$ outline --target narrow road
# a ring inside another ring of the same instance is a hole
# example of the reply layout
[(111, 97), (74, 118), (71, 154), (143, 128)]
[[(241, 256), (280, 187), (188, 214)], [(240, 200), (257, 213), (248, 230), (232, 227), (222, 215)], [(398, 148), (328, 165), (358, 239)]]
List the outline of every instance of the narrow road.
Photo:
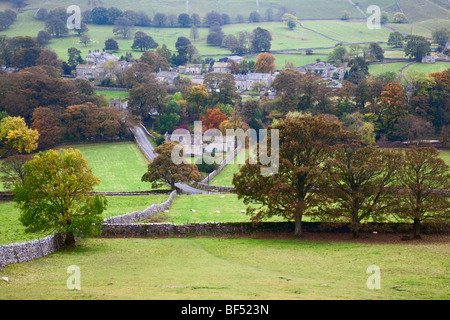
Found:
[[(148, 135), (145, 129), (139, 125), (135, 125), (131, 130), (135, 137), (136, 142), (146, 158), (151, 162), (158, 155), (154, 152), (154, 148), (148, 138)], [(176, 183), (176, 187), (188, 194), (202, 194), (213, 193), (198, 189), (195, 188), (183, 183)]]

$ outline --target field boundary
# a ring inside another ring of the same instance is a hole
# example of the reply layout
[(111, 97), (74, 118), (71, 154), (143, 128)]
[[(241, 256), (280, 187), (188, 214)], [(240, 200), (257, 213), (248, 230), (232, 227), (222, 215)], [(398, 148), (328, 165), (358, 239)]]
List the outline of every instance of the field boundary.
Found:
[[(10, 264), (30, 261), (39, 258), (43, 257), (60, 249), (64, 245), (65, 237), (60, 233), (55, 233), (55, 234), (47, 236), (41, 239), (38, 239), (21, 243), (15, 243), (8, 245), (0, 245), (0, 267)], [(104, 219), (104, 224), (113, 223), (129, 223), (146, 219), (155, 213), (163, 211), (169, 208), (177, 191), (172, 191), (167, 200), (160, 204), (153, 204), (145, 210), (129, 213), (119, 216)]]
[(43, 238), (22, 243), (15, 243), (8, 245), (0, 245), (0, 267), (10, 264), (30, 261), (39, 258), (43, 257), (60, 249), (64, 244), (65, 237), (61, 233), (57, 233)]
[[(126, 224), (121, 223), (113, 224), (103, 224), (102, 237), (115, 237), (119, 236), (138, 237), (165, 236), (196, 235), (212, 235), (216, 236), (238, 234), (273, 233), (294, 233), (295, 226), (294, 222), (263, 222), (259, 223), (245, 222), (231, 222), (227, 223), (209, 222), (204, 223), (192, 223), (184, 224), (162, 223)], [(381, 233), (392, 234), (413, 233), (414, 227), (412, 223), (362, 223), (360, 231), (361, 234), (368, 233), (377, 234)], [(314, 233), (351, 233), (350, 223), (311, 222), (302, 222), (302, 231)], [(449, 230), (450, 224), (440, 225), (428, 223), (422, 223), (421, 228), (421, 234), (448, 234)]]

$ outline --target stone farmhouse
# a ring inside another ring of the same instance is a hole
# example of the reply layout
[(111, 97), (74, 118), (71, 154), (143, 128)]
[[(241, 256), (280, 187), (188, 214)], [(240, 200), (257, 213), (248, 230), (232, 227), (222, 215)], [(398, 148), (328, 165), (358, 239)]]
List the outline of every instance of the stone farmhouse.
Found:
[[(96, 50), (89, 53), (86, 58), (86, 64), (78, 64), (76, 67), (76, 74), (77, 78), (82, 78), (87, 80), (91, 80), (102, 79), (106, 77), (110, 76), (114, 78), (116, 75), (116, 73), (121, 73), (125, 71), (132, 66), (132, 62), (123, 61), (119, 61), (118, 57), (110, 53), (104, 51)], [(115, 69), (108, 71), (105, 70), (105, 65), (110, 61), (115, 61)]]
[(110, 99), (110, 107), (113, 108), (117, 109), (118, 111), (122, 111), (126, 110), (128, 105), (128, 101), (127, 100), (123, 100), (120, 98), (118, 99)]
[(434, 56), (425, 56), (424, 58), (423, 56), (421, 63), (433, 64), (436, 63), (436, 57)]
[(302, 72), (300, 73), (314, 72), (321, 75), (322, 78), (327, 79), (332, 79), (343, 80), (344, 78), (345, 72), (345, 68), (342, 67), (338, 68), (331, 64), (324, 62), (319, 62), (311, 64), (310, 64), (299, 67), (293, 68), (297, 71)]
[(235, 75), (236, 88), (239, 90), (247, 91), (248, 90), (252, 90), (255, 83), (262, 83), (264, 87), (268, 88), (272, 85), (273, 79), (273, 75), (269, 73), (247, 73), (249, 74), (241, 75)]
[(230, 63), (226, 62), (215, 62), (213, 66), (213, 72), (216, 73), (231, 73), (231, 67)]

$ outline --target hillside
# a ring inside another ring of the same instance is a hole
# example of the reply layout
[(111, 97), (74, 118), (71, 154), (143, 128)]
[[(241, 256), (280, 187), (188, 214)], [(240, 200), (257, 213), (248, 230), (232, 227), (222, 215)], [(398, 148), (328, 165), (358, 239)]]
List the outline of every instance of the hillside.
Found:
[[(145, 12), (151, 17), (156, 13), (174, 14), (176, 15), (187, 12), (188, 14), (197, 13), (202, 17), (208, 12), (215, 10), (221, 13), (229, 15), (233, 22), (240, 13), (246, 20), (252, 11), (259, 11), (260, 15), (265, 19), (268, 8), (276, 15), (279, 9), (283, 7), (295, 12), (299, 18), (308, 19), (333, 18), (340, 18), (344, 10), (349, 11), (351, 17), (364, 17), (359, 10), (352, 5), (352, 1), (344, 0), (298, 0), (294, 1), (280, 0), (273, 0), (269, 1), (263, 0), (222, 0), (210, 1), (164, 0), (160, 1), (156, 0), (138, 0), (132, 1), (106, 0), (80, 0), (76, 1), (68, 0), (27, 0), (25, 8), (36, 8), (41, 7), (49, 9), (59, 6), (64, 7), (71, 5), (79, 5), (82, 10), (90, 9), (96, 6), (111, 7), (116, 7), (122, 10), (130, 9)], [(385, 11), (392, 13), (398, 11), (395, 0), (363, 0), (357, 1), (364, 12), (369, 5), (378, 5)], [(11, 7), (10, 3), (3, 0), (0, 3), (0, 8)]]

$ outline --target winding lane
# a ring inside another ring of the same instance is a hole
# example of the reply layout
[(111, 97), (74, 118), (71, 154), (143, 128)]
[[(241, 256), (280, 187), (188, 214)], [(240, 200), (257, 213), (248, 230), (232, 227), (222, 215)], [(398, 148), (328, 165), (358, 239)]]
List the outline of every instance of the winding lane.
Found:
[[(131, 130), (133, 134), (140, 149), (149, 162), (153, 161), (157, 155), (154, 151), (154, 148), (148, 138), (149, 137), (145, 129), (141, 125), (137, 125), (133, 127), (132, 126)], [(206, 191), (195, 188), (184, 183), (176, 183), (175, 186), (184, 192), (188, 194), (202, 194), (213, 193), (210, 191)]]

